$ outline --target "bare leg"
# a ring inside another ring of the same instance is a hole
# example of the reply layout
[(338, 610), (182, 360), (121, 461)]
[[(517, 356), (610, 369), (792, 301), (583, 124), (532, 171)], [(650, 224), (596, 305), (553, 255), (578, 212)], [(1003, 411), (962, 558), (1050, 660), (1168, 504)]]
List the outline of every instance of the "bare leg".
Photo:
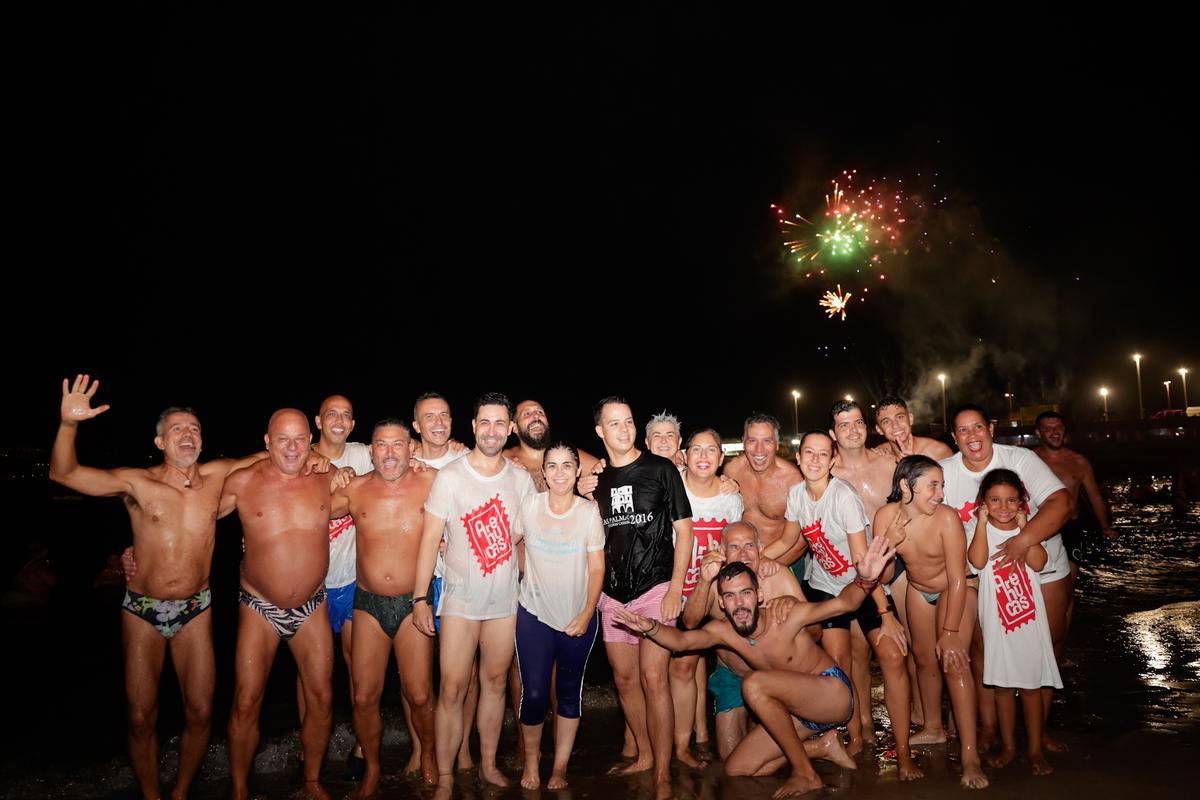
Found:
[(1008, 765), (1016, 755), (1016, 741), (1015, 737), (1016, 719), (1016, 690), (1011, 688), (994, 688), (994, 693), (1001, 743), (1001, 748), (986, 758), (989, 767), (1000, 769)]
[[(522, 691), (522, 683), (519, 668), (515, 658), (509, 668), (507, 679), (508, 696), (512, 711), (517, 734), (516, 741), (515, 761), (518, 767), (523, 767), (526, 761), (526, 751), (525, 746), (526, 740), (522, 733), (519, 714)], [(536, 752), (532, 759), (535, 763), (539, 760), (540, 752)]]
[[(895, 604), (897, 617), (906, 630), (908, 626), (907, 607), (907, 571), (891, 584), (892, 596)], [(911, 691), (911, 722), (918, 726), (924, 727), (924, 710), (920, 691)], [(919, 687), (915, 657), (911, 645), (911, 631), (909, 635), (910, 645), (906, 658), (906, 667), (909, 678), (910, 687)]]
[(547, 785), (547, 789), (554, 790), (567, 788), (566, 771), (573, 746), (580, 723), (580, 718), (566, 718), (556, 714), (555, 731), (555, 746), (554, 761), (551, 777)]
[(924, 724), (921, 730), (910, 737), (910, 744), (915, 746), (944, 743), (948, 740), (941, 713), (943, 683), (942, 674), (935, 649), (937, 635), (936, 608), (932, 606), (913, 588), (909, 586), (906, 606), (908, 611), (907, 624), (911, 650), (916, 662), (919, 693), (925, 710)]
[[(751, 730), (725, 761), (725, 774), (729, 776), (765, 776), (772, 775), (788, 763), (783, 753), (766, 728), (760, 725)], [(855, 770), (858, 766), (845, 750), (836, 729), (832, 729), (818, 736), (814, 736), (812, 731), (802, 726), (793, 715), (793, 721), (797, 736), (803, 740), (805, 755), (811, 760), (825, 760), (847, 769)]]
[(479, 642), (480, 659), (479, 664), (480, 690), (477, 714), (477, 725), (480, 737), (480, 752), (479, 775), (482, 780), (504, 788), (510, 784), (497, 767), (496, 758), (505, 705), (505, 690), (510, 667), (514, 659), (516, 614), (507, 617), (483, 621), (480, 625)]
[(634, 759), (638, 753), (637, 743), (632, 730), (626, 721), (624, 728), (624, 736), (622, 749), (620, 754), (622, 758)]
[[(343, 622), (340, 634), (342, 656), (347, 669), (347, 674), (350, 696), (352, 704), (355, 695), (354, 670), (353, 672), (351, 655), (352, 649), (353, 621), (352, 617)], [(350, 752), (351, 757), (363, 758), (362, 744), (356, 741)]]
[(179, 745), (179, 765), (176, 783), (171, 795), (174, 800), (182, 800), (187, 796), (189, 788), (204, 759), (211, 730), (211, 715), (215, 678), (215, 668), (211, 629), (211, 614), (206, 611), (189, 622), (170, 642), (169, 647), (174, 668), (180, 684), (185, 714), (185, 724)]
[(698, 750), (705, 752), (711, 759), (711, 749), (707, 715), (707, 666), (704, 656), (699, 656), (697, 660), (694, 676), (694, 681), (696, 701), (694, 712), (694, 720), (695, 742)]
[(445, 614), (441, 619), (439, 642), (441, 681), (435, 716), (436, 761), (439, 770), (440, 782), (449, 781), (455, 757), (469, 728), (464, 725), (463, 709), (479, 639), (481, 622)]
[(1041, 691), (1035, 690), (1021, 690), (1023, 713), (1026, 722), (1027, 742), (1027, 751), (1033, 774), (1037, 776), (1044, 776), (1053, 773), (1053, 767), (1046, 759), (1043, 749), (1043, 711), (1042, 707), (1043, 695)]
[[(963, 666), (953, 666), (946, 671), (952, 707), (957, 723), (961, 746), (961, 759), (963, 774), (959, 784), (966, 788), (986, 788), (988, 781), (982, 770), (977, 744), (976, 699), (974, 695), (974, 682), (970, 664)], [(961, 642), (969, 642), (974, 632), (976, 617), (977, 595), (974, 589), (968, 589), (967, 599), (958, 628)], [(939, 621), (936, 628), (943, 628), (947, 594), (942, 594), (937, 607)]]
[(479, 697), (478, 653), (472, 657), (469, 682), (467, 687), (462, 716), (462, 732), (461, 743), (457, 754), (456, 767), (460, 770), (473, 769), (474, 763), (470, 749), (470, 735), (475, 723)]
[(239, 622), (235, 661), (235, 695), (228, 726), (228, 749), (233, 800), (244, 800), (248, 795), (248, 779), (259, 740), (259, 715), (266, 681), (280, 641), (273, 628), (257, 612), (239, 604)]
[(653, 765), (653, 760), (646, 718), (646, 705), (640, 676), (639, 647), (621, 642), (605, 642), (606, 650), (613, 672), (621, 707), (624, 714), (627, 727), (632, 731), (635, 741), (636, 755), (632, 764), (614, 767), (610, 772), (625, 774), (649, 770)]
[(393, 643), (382, 630), (374, 617), (364, 611), (358, 610), (354, 612), (360, 620), (352, 651), (355, 672), (359, 677), (353, 698), (354, 730), (366, 763), (364, 775), (357, 792), (359, 798), (369, 797), (376, 792), (380, 778), (380, 741), (382, 726), (380, 711), (380, 701)]
[(322, 602), (288, 642), (304, 687), (306, 702), (306, 711), (301, 730), (301, 738), (304, 754), (304, 790), (311, 796), (324, 798), (329, 796), (319, 783), (321, 765), (328, 747), (332, 725), (332, 670), (334, 657), (332, 635), (327, 616), (327, 602)]
[(870, 640), (880, 664), (884, 685), (884, 698), (895, 737), (899, 777), (902, 782), (925, 777), (913, 760), (909, 740), (909, 718), (911, 689), (905, 667), (906, 657), (892, 639), (883, 637), (878, 628), (870, 633)]
[(715, 720), (716, 737), (718, 754), (721, 759), (727, 761), (734, 750), (746, 737), (748, 733), (748, 714), (743, 706), (726, 711), (717, 713)]
[(395, 638), (394, 648), (401, 684), (402, 696), (409, 710), (411, 723), (416, 730), (416, 740), (420, 745), (420, 768), (424, 782), (428, 785), (436, 784), (439, 772), (436, 757), (435, 725), (432, 669), (434, 641), (416, 629), (411, 615), (402, 622)]
[(122, 613), (122, 634), (125, 665), (125, 684), (128, 707), (128, 743), (133, 770), (144, 798), (161, 798), (158, 760), (158, 745), (156, 728), (159, 684), (167, 647), (166, 641), (151, 624), (130, 613)]
[(985, 685), (983, 681), (984, 667), (984, 654), (981, 628), (976, 627), (969, 648), (971, 667), (977, 701), (979, 738), (979, 749), (981, 754), (989, 751), (997, 742), (997, 709), (994, 688)]
[(700, 657), (695, 654), (673, 655), (669, 661), (669, 684), (673, 707), (674, 721), (673, 732), (675, 757), (687, 766), (697, 769), (703, 768), (704, 762), (698, 760), (691, 753), (689, 747), (695, 715), (696, 695), (695, 670)]
[[(833, 628), (823, 629), (821, 645), (829, 655), (847, 675), (852, 675), (851, 635), (849, 629)], [(857, 711), (847, 723), (849, 742), (847, 749), (851, 756), (856, 756), (863, 748), (863, 735), (861, 718)], [(860, 690), (855, 686), (856, 694)]]
[(855, 619), (851, 624), (851, 662), (852, 672), (847, 671), (851, 678), (857, 700), (855, 704), (855, 712), (859, 721), (864, 744), (874, 745), (874, 722), (872, 714), (871, 671), (871, 648), (858, 623)]
[[(1073, 591), (1070, 577), (1041, 585), (1056, 661), (1062, 663), (1062, 651), (1068, 628), (1067, 611)], [(1047, 724), (1053, 698), (1053, 687), (1042, 687), (1043, 723), (1042, 742), (1045, 749), (1054, 753), (1062, 753), (1069, 749), (1065, 743), (1050, 735)]]
[(654, 764), (655, 793), (658, 800), (671, 796), (670, 781), (670, 765), (672, 748), (673, 712), (668, 679), (670, 652), (648, 639), (644, 639), (638, 648), (640, 677), (645, 699), (647, 727)]

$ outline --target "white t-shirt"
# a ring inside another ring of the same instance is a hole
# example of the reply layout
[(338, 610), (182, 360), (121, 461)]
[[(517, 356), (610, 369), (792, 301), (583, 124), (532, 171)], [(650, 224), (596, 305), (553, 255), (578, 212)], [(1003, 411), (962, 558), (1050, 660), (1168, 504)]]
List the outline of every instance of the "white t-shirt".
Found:
[[(341, 518), (329, 520), (329, 566), (325, 581), (326, 588), (338, 588), (346, 586), (354, 582), (356, 578), (356, 530), (353, 519), (349, 514)], [(331, 461), (335, 468), (351, 467), (358, 476), (365, 475), (374, 469), (369, 445), (357, 442), (346, 442), (342, 456)]]
[(521, 505), (514, 532), (523, 536), (525, 547), (525, 569), (520, 588), (520, 603), (528, 611), (551, 628), (561, 631), (586, 608), (588, 588), (588, 554), (604, 550), (605, 535), (597, 503), (576, 496), (570, 509), (563, 515), (556, 514), (549, 508), (549, 492), (527, 495)]
[(978, 613), (984, 644), (984, 684), (1008, 688), (1034, 689), (1045, 686), (1063, 687), (1055, 658), (1046, 610), (1039, 583), (1029, 565), (1010, 562), (1003, 565), (990, 559), (1001, 543), (1015, 535), (1017, 531), (1003, 531), (988, 523), (987, 528), (989, 560), (981, 571), (978, 595)]
[(698, 582), (701, 561), (708, 552), (722, 547), (722, 531), (726, 525), (741, 520), (744, 509), (744, 503), (740, 493), (721, 494), (711, 497), (697, 497), (688, 487), (685, 479), (685, 489), (692, 511), (694, 539), (691, 563), (684, 579), (683, 594), (685, 598), (690, 597)]
[(857, 577), (848, 540), (848, 533), (867, 531), (869, 523), (863, 503), (851, 484), (840, 478), (831, 475), (829, 484), (819, 500), (812, 501), (804, 481), (792, 486), (788, 494), (785, 519), (801, 524), (801, 534), (808, 542), (811, 553), (809, 583), (815, 589), (836, 596)]
[[(431, 459), (425, 459), (418, 455), (413, 456), (419, 461), (430, 467), (440, 470), (449, 464), (465, 456), (469, 450), (463, 449), (457, 452), (448, 447), (447, 450), (442, 456)], [(445, 558), (440, 549), (435, 563), (434, 576), (439, 579), (444, 573)], [(445, 533), (442, 534), (444, 539)]]
[(445, 520), (447, 545), (442, 592), (437, 613), (481, 620), (510, 616), (516, 612), (518, 572), (512, 537), (512, 526), (523, 499), (535, 490), (527, 472), (514, 468), (507, 460), (497, 475), (486, 477), (476, 472), (466, 457), (449, 464), (436, 475), (424, 506), (426, 512)]
[[(1012, 470), (1020, 477), (1029, 495), (1027, 516), (1032, 519), (1039, 507), (1054, 492), (1065, 488), (1059, 479), (1037, 455), (1028, 449), (1009, 445), (993, 444), (993, 458), (985, 468), (976, 472), (964, 467), (961, 451), (940, 461), (945, 477), (944, 503), (954, 508), (963, 523), (968, 544), (972, 539), (977, 520), (974, 512), (980, 484), (987, 471), (1002, 468)], [(1066, 557), (1060, 533), (1042, 543), (1051, 557), (1046, 568), (1059, 567), (1058, 551), (1062, 551), (1062, 562)], [(1045, 583), (1065, 577), (1066, 572), (1059, 574), (1055, 572), (1040, 581)]]

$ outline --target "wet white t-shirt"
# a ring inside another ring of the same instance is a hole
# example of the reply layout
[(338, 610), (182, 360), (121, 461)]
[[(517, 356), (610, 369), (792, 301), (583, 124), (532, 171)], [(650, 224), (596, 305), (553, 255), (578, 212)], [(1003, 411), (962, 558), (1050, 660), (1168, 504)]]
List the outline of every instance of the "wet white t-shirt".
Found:
[(792, 486), (788, 494), (785, 519), (801, 524), (801, 534), (808, 542), (811, 555), (808, 579), (810, 585), (817, 590), (836, 596), (857, 577), (847, 534), (867, 530), (869, 522), (861, 499), (851, 484), (840, 478), (831, 475), (829, 484), (818, 501), (812, 501), (804, 481)]
[(722, 531), (726, 525), (741, 520), (744, 509), (744, 501), (739, 493), (721, 494), (711, 497), (697, 497), (687, 486), (686, 478), (684, 483), (687, 496), (692, 509), (693, 529), (694, 534), (692, 559), (684, 580), (683, 593), (684, 598), (690, 597), (698, 582), (701, 561), (709, 551), (722, 548)]
[(439, 471), (434, 480), (424, 507), (427, 512), (446, 521), (447, 546), (442, 592), (437, 613), (481, 620), (510, 616), (516, 612), (518, 571), (512, 539), (512, 526), (525, 496), (533, 493), (533, 484), (527, 472), (514, 468), (507, 460), (496, 475), (488, 477), (477, 473), (467, 458), (460, 458)]
[[(971, 541), (977, 521), (975, 510), (980, 483), (988, 471), (1002, 468), (1011, 470), (1019, 476), (1029, 495), (1027, 515), (1030, 519), (1036, 514), (1039, 506), (1054, 492), (1065, 488), (1063, 484), (1037, 455), (1028, 449), (1009, 445), (993, 444), (993, 458), (985, 468), (976, 472), (964, 467), (961, 451), (940, 461), (945, 476), (944, 503), (954, 509), (963, 523), (968, 544)], [(1060, 533), (1042, 543), (1050, 557), (1040, 582), (1045, 583), (1064, 578), (1069, 571), (1058, 574), (1067, 560)]]
[[(449, 464), (465, 456), (468, 450), (464, 449), (456, 452), (449, 447), (446, 452), (441, 456), (431, 459), (425, 459), (418, 455), (413, 456), (419, 461), (430, 467), (440, 470)], [(434, 574), (435, 578), (441, 578), (444, 572), (444, 556), (439, 548), (435, 565)]]
[(525, 569), (520, 588), (520, 603), (528, 611), (551, 628), (561, 631), (586, 608), (588, 593), (588, 554), (604, 550), (605, 534), (597, 503), (580, 497), (574, 497), (574, 502), (566, 513), (559, 515), (549, 509), (549, 492), (527, 495), (521, 505), (514, 532), (523, 536), (525, 548)]
[[(341, 518), (329, 520), (329, 566), (325, 581), (326, 588), (340, 588), (354, 582), (356, 578), (356, 531), (353, 519), (349, 514)], [(342, 456), (331, 461), (335, 468), (351, 467), (358, 476), (366, 475), (374, 469), (369, 445), (357, 442), (346, 442)]]

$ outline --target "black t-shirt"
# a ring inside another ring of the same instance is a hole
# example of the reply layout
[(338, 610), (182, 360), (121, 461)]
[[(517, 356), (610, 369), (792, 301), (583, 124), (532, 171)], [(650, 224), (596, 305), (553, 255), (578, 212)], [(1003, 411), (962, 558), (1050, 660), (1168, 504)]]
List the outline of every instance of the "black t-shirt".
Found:
[(606, 533), (606, 570), (603, 588), (606, 595), (626, 604), (655, 586), (671, 579), (674, 565), (673, 522), (691, 517), (692, 513), (683, 482), (675, 465), (664, 458), (644, 451), (635, 461), (622, 467), (607, 467), (600, 475), (594, 496), (599, 506)]

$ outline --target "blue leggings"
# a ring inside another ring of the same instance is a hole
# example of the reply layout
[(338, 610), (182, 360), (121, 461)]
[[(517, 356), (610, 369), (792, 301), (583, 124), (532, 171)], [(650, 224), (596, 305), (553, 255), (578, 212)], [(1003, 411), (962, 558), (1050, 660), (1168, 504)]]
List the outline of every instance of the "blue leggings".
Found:
[(543, 723), (549, 706), (552, 666), (557, 665), (557, 715), (566, 718), (580, 718), (582, 684), (586, 665), (598, 631), (598, 614), (594, 612), (586, 633), (579, 637), (572, 637), (545, 624), (519, 604), (516, 625), (516, 651), (522, 683), (522, 693), (519, 718), (523, 725), (538, 725)]

